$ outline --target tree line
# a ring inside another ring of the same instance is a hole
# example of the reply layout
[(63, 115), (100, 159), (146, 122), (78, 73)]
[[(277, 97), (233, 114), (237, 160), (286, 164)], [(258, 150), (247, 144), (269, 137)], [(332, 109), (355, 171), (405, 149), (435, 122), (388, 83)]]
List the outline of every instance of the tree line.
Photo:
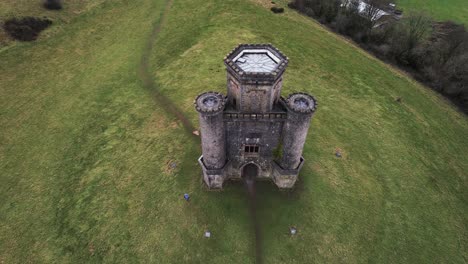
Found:
[[(372, 52), (379, 58), (396, 65), (411, 73), (415, 78), (447, 97), (468, 114), (468, 33), (463, 25), (450, 21), (434, 21), (428, 16), (422, 13), (406, 14), (400, 19), (398, 10), (388, 11), (391, 6), (389, 0), (294, 0), (288, 6), (316, 19), (338, 33), (345, 35), (351, 38), (362, 47)], [(387, 11), (388, 16), (382, 16), (382, 11)]]

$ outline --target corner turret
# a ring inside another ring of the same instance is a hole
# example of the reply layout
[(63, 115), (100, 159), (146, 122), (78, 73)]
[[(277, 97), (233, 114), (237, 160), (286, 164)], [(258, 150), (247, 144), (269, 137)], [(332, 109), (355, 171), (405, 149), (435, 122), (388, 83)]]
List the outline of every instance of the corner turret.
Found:
[(317, 103), (314, 97), (304, 93), (295, 93), (290, 95), (285, 101), (285, 104), (288, 109), (288, 115), (287, 120), (283, 129), (283, 154), (280, 163), (281, 167), (285, 169), (291, 169), (293, 170), (298, 168), (301, 162), (301, 158), (310, 123), (312, 117), (317, 107)]
[(206, 92), (198, 96), (195, 101), (195, 107), (199, 114), (200, 131), (201, 135), (202, 149), (203, 156), (199, 160), (200, 165), (204, 168), (204, 179), (208, 186), (211, 186), (217, 188), (221, 188), (224, 178), (221, 170), (224, 166), (226, 164), (225, 131), (223, 119), (223, 111), (225, 107), (225, 98), (222, 94), (215, 92)]

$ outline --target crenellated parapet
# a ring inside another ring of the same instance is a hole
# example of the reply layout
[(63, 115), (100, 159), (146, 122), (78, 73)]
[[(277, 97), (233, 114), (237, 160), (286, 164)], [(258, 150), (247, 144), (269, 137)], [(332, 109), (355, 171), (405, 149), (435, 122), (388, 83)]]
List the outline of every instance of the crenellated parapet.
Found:
[(288, 98), (283, 100), (288, 108), (290, 110), (296, 113), (303, 114), (310, 114), (315, 112), (317, 108), (318, 104), (315, 98), (312, 96), (306, 93), (298, 92), (300, 93), (294, 93), (288, 96)]
[(289, 61), (287, 57), (277, 49), (270, 44), (241, 44), (235, 48), (225, 57), (224, 61), (227, 70), (228, 100), (238, 110), (246, 112), (267, 112), (272, 110), (274, 104), (278, 102), (282, 87), (282, 76), (285, 71)]
[(197, 111), (201, 114), (206, 115), (216, 115), (224, 110), (226, 102), (225, 98), (221, 93), (215, 92), (209, 91), (211, 92), (206, 92), (199, 95), (195, 100), (195, 107)]
[[(224, 59), (225, 64), (228, 72), (235, 76), (239, 81), (251, 84), (259, 83), (260, 84), (271, 84), (281, 76), (285, 70), (289, 62), (289, 58), (285, 56), (282, 52), (270, 44), (240, 44), (228, 53)], [(265, 71), (252, 71), (242, 65), (239, 60), (244, 56), (253, 53), (257, 54), (262, 53), (266, 54), (270, 58), (271, 58), (275, 65), (271, 70)]]

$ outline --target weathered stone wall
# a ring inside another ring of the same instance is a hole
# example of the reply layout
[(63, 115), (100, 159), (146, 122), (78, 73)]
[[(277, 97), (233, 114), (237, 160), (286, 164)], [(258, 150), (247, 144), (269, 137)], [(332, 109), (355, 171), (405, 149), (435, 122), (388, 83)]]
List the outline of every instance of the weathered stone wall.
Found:
[[(267, 178), (271, 177), (271, 162), (274, 158), (274, 155), (280, 143), (280, 139), (286, 117), (286, 112), (282, 113), (278, 112), (273, 114), (269, 114), (255, 115), (253, 118), (251, 114), (245, 116), (240, 113), (241, 117), (227, 117), (226, 113), (224, 118), (226, 131), (227, 156), (230, 161), (229, 167), (227, 169), (227, 176), (231, 178), (241, 178), (241, 167), (250, 162), (254, 163), (260, 167), (259, 178)], [(245, 153), (244, 148), (245, 145), (259, 145), (259, 153)]]
[(282, 78), (281, 78), (276, 81), (276, 82), (273, 86), (273, 90), (272, 92), (273, 96), (271, 98), (271, 105), (274, 106), (274, 104), (278, 103), (281, 95), (282, 85), (283, 83)]
[(244, 112), (251, 113), (262, 113), (266, 112), (271, 111), (272, 107), (270, 103), (270, 99), (272, 96), (272, 90), (271, 85), (260, 85), (253, 84), (249, 85), (243, 85), (242, 88), (240, 110)]
[(233, 76), (228, 73), (227, 76), (227, 89), (228, 93), (227, 98), (228, 96), (229, 103), (234, 109), (239, 110), (239, 107), (241, 95), (241, 85), (238, 80), (236, 80)]
[(282, 168), (287, 169), (296, 169), (299, 165), (310, 122), (311, 115), (300, 114), (290, 111), (288, 116), (283, 133), (283, 149), (282, 156), (280, 164)]
[(223, 113), (225, 106), (225, 99), (223, 95), (213, 92), (208, 92), (198, 96), (195, 102), (196, 108), (199, 113), (199, 121), (202, 147), (203, 159), (202, 161), (205, 165), (207, 169), (218, 169), (223, 168), (227, 160), (226, 157), (226, 138), (223, 117)]
[(223, 167), (226, 162), (226, 153), (225, 132), (223, 120), (221, 112), (219, 114), (211, 116), (209, 115), (201, 114), (199, 119), (202, 145), (203, 161), (208, 169), (218, 169)]
[(243, 112), (252, 113), (263, 113), (271, 111), (280, 97), (282, 86), (282, 77), (273, 82), (269, 81), (263, 81), (259, 82), (254, 80), (241, 82), (235, 78), (232, 74), (228, 72), (227, 76), (227, 80), (228, 97), (229, 103), (233, 105), (235, 109)]
[(293, 106), (294, 102), (290, 102), (295, 98), (289, 98), (283, 101), (284, 105), (288, 108), (288, 117), (283, 130), (283, 150), (280, 165), (283, 169), (293, 170), (298, 168), (301, 160), (303, 149), (312, 117), (315, 110), (316, 103), (314, 98), (306, 94), (297, 94), (294, 96), (298, 96), (302, 99), (306, 100), (307, 106), (303, 109), (298, 109)]

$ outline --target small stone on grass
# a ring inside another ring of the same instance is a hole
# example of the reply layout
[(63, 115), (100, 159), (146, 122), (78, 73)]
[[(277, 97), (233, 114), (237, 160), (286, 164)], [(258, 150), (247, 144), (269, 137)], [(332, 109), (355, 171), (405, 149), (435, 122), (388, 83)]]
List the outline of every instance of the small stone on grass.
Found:
[(296, 235), (297, 231), (298, 230), (294, 227), (290, 227), (290, 234), (292, 235)]

